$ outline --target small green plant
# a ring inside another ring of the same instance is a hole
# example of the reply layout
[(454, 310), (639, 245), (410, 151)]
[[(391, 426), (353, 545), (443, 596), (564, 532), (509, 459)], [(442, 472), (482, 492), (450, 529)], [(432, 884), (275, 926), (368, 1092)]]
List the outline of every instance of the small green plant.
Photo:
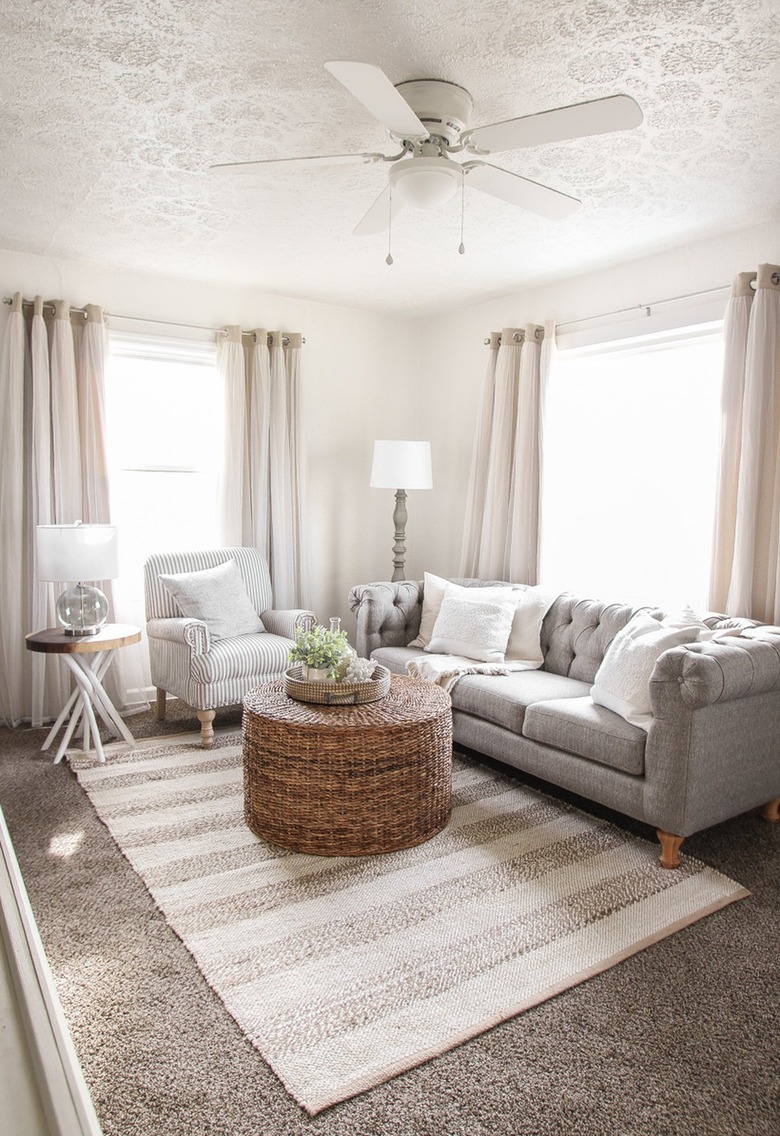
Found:
[(297, 629), (294, 645), (289, 652), (289, 661), (302, 663), (310, 667), (326, 670), (329, 677), (336, 680), (339, 676), (339, 667), (343, 660), (350, 652), (346, 631), (331, 631), (320, 625), (316, 625), (309, 630)]

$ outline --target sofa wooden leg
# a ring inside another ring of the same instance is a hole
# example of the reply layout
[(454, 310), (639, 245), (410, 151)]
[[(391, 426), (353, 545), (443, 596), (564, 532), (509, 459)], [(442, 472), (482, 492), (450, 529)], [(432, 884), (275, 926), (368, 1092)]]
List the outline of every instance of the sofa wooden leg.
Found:
[(761, 813), (762, 817), (768, 821), (776, 822), (780, 821), (780, 797), (767, 802), (762, 808)]
[(681, 864), (680, 847), (684, 839), (684, 837), (673, 834), (661, 829), (657, 829), (656, 835), (661, 845), (661, 853), (659, 859), (661, 864), (664, 868), (671, 869), (677, 868)]
[(157, 687), (156, 692), (156, 721), (164, 721), (166, 714), (166, 691)]
[(201, 724), (201, 736), (203, 748), (208, 749), (212, 748), (214, 736), (213, 722), (215, 717), (215, 710), (212, 709), (208, 710), (197, 710), (197, 716)]

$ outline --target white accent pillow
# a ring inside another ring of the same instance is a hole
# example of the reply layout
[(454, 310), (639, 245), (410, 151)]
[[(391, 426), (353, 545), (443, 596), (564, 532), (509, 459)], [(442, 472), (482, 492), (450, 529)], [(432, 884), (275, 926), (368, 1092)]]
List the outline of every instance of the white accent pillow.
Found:
[(215, 567), (195, 572), (165, 575), (160, 575), (159, 579), (174, 598), (183, 615), (201, 620), (207, 625), (210, 636), (216, 640), (233, 636), (265, 631), (262, 621), (252, 605), (236, 562), (231, 559)]
[(720, 626), (710, 629), (704, 620), (690, 605), (686, 605), (678, 612), (666, 615), (662, 621), (664, 626), (671, 627), (694, 626), (699, 628), (698, 641), (702, 642), (732, 636), (741, 636), (744, 627), (738, 623), (732, 626)]
[(540, 586), (531, 586), (515, 593), (517, 597), (517, 607), (506, 651), (506, 660), (521, 660), (534, 663), (537, 668), (541, 667), (544, 660), (541, 649), (540, 636), (542, 623), (557, 593), (548, 591)]
[(694, 641), (698, 638), (701, 628), (697, 626), (669, 627), (645, 613), (638, 613), (614, 637), (596, 674), (590, 694), (593, 702), (612, 710), (630, 723), (647, 731), (652, 720), (652, 709), (650, 697), (650, 678), (658, 657), (669, 648)]
[(507, 586), (473, 587), (464, 587), (425, 571), (421, 621), (417, 637), (407, 646), (427, 649), (446, 590), (451, 589), (457, 593), (472, 597), (476, 592), (482, 600), (489, 600), (498, 594), (502, 599), (511, 593), (517, 600), (520, 591)]
[[(516, 593), (503, 588), (506, 596), (486, 599), (479, 594), (487, 589), (465, 589), (450, 585), (445, 592), (430, 640), (425, 650), (430, 653), (451, 654), (485, 662), (500, 663), (504, 661), (506, 648), (517, 604)], [(465, 591), (473, 594), (464, 597), (461, 593)]]
[(417, 637), (408, 644), (409, 647), (424, 648), (428, 645), (441, 604), (448, 581), (431, 573), (425, 572), (424, 577), (421, 620)]

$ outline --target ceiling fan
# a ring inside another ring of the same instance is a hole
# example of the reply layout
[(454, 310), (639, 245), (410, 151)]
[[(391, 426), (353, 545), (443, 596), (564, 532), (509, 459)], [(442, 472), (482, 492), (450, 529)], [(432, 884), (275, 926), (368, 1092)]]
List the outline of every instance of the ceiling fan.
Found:
[[(242, 174), (289, 167), (357, 163), (391, 163), (387, 185), (353, 231), (358, 236), (386, 230), (389, 222), (403, 207), (431, 208), (445, 203), (465, 184), (544, 217), (558, 220), (571, 214), (581, 205), (579, 199), (481, 160), (492, 153), (635, 128), (643, 121), (642, 110), (631, 96), (615, 95), (470, 129), (469, 124), (473, 106), (472, 96), (462, 86), (442, 80), (420, 79), (393, 84), (378, 66), (361, 62), (333, 61), (325, 63), (326, 70), (378, 120), (401, 147), (396, 154), (368, 153), (324, 155), (210, 165), (213, 173)], [(475, 155), (464, 161), (453, 161), (452, 154)]]

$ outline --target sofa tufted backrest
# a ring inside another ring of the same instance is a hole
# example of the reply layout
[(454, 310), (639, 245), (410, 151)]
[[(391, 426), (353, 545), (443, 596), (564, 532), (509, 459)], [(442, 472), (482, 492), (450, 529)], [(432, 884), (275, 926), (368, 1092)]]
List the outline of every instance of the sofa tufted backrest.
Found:
[(627, 605), (587, 599), (579, 599), (565, 592), (554, 600), (542, 624), (541, 645), (545, 660), (544, 670), (592, 683), (610, 642), (639, 609), (656, 618), (661, 619), (665, 615), (661, 610), (647, 607), (638, 608)]
[[(554, 600), (543, 621), (540, 638), (545, 670), (592, 684), (610, 642), (636, 612), (642, 611), (658, 619), (664, 619), (665, 612), (647, 605), (635, 606), (578, 598), (564, 592)], [(357, 650), (367, 658), (373, 650), (385, 646), (406, 646), (419, 632), (424, 585), (419, 580), (358, 585), (352, 588), (349, 597), (350, 608), (357, 613)], [(729, 617), (716, 613), (706, 613), (701, 618), (711, 630), (759, 626), (757, 621), (739, 617)], [(501, 585), (524, 588), (526, 584), (509, 584), (505, 581), (452, 577), (453, 582), (470, 587)]]
[[(424, 586), (423, 581), (406, 581), (392, 582), (385, 581), (362, 585), (355, 585), (349, 593), (350, 609), (358, 613), (356, 647), (360, 656), (368, 657), (373, 650), (386, 646), (405, 646), (417, 637), (420, 627)], [(473, 578), (449, 577), (451, 582), (468, 587), (478, 587), (498, 585), (523, 587), (527, 585), (511, 585), (504, 581), (488, 580)]]

